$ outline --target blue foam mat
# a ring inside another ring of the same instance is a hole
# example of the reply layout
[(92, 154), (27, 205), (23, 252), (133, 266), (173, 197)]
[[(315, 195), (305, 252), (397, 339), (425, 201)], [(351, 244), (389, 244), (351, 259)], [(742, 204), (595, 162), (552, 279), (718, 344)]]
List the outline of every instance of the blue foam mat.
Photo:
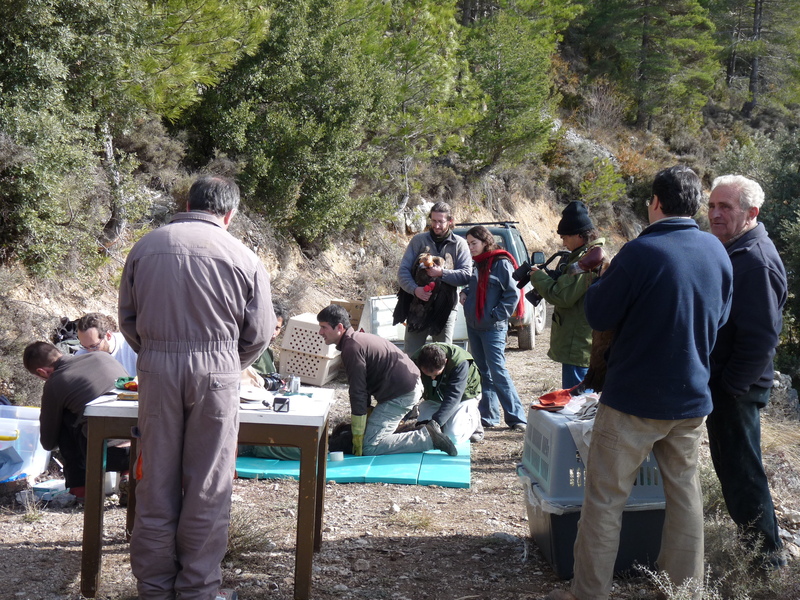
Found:
[[(451, 457), (437, 450), (433, 450), (423, 453), (415, 453), (357, 457), (346, 454), (343, 461), (327, 461), (326, 480), (341, 483), (393, 483), (415, 485), (438, 485), (444, 487), (469, 488), (471, 475), (470, 464), (470, 444), (467, 440), (457, 446), (459, 456)], [(243, 478), (274, 479), (299, 478), (299, 461), (289, 461), (248, 457), (238, 457), (236, 463), (237, 476)]]

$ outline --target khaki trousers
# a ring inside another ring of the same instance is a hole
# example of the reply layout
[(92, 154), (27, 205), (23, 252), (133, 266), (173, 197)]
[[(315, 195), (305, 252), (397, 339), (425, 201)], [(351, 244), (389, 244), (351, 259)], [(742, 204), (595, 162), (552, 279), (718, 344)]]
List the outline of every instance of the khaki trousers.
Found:
[(580, 600), (607, 600), (612, 585), (614, 565), (619, 546), (622, 515), (640, 466), (652, 449), (658, 464), (665, 491), (666, 507), (660, 552), (657, 562), (659, 569), (665, 571), (677, 586), (691, 577), (702, 582), (704, 574), (704, 551), (702, 497), (696, 467), (704, 417), (673, 421), (646, 419), (626, 414), (601, 404), (596, 415), (587, 461), (585, 494), (574, 548), (575, 566), (571, 592)]

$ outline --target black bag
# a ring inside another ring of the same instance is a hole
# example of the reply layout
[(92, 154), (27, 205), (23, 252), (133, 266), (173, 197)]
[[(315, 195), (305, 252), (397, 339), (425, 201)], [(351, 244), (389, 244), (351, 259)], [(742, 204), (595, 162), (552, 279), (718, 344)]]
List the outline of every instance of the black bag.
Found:
[(56, 347), (64, 354), (73, 354), (79, 350), (81, 346), (78, 337), (78, 319), (70, 320), (66, 317), (61, 317), (60, 324), (56, 326), (52, 335), (51, 340)]

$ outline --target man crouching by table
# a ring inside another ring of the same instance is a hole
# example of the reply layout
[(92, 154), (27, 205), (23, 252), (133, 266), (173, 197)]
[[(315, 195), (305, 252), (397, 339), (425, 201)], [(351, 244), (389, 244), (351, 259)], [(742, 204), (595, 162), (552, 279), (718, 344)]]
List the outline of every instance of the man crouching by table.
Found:
[(124, 268), (119, 295), (119, 324), (125, 339), (138, 354), (140, 455), (137, 467), (137, 510), (131, 542), (131, 562), (141, 600), (214, 600), (219, 597), (236, 598), (235, 592), (219, 591), (222, 582), (221, 561), (226, 553), (238, 431), (239, 383), (242, 370), (254, 362), (266, 348), (276, 323), (271, 301), (269, 277), (256, 255), (226, 231), (239, 204), (239, 189), (232, 180), (215, 176), (202, 176), (191, 186), (186, 212), (175, 215), (169, 224), (146, 235), (131, 250)]
[[(30, 373), (45, 381), (41, 401), (40, 424), (40, 443), (45, 450), (53, 450), (58, 446), (64, 462), (65, 485), (81, 502), (85, 495), (86, 462), (87, 442), (85, 408), (88, 403), (114, 388), (117, 378), (129, 376), (122, 365), (109, 354), (102, 352), (94, 352), (78, 356), (63, 355), (54, 345), (39, 340), (26, 346), (23, 353), (23, 364)], [(109, 447), (106, 453), (106, 471), (127, 472), (129, 463), (129, 447)]]
[[(319, 332), (327, 345), (334, 345), (340, 350), (349, 386), (353, 443), (353, 454), (358, 456), (424, 452), (435, 448), (453, 456), (458, 454), (453, 442), (441, 431), (437, 421), (430, 421), (422, 428), (408, 432), (394, 433), (402, 418), (419, 402), (423, 391), (419, 370), (409, 357), (388, 340), (372, 334), (354, 331), (350, 324), (348, 313), (343, 307), (333, 304), (318, 312)], [(368, 415), (373, 395), (378, 403)]]

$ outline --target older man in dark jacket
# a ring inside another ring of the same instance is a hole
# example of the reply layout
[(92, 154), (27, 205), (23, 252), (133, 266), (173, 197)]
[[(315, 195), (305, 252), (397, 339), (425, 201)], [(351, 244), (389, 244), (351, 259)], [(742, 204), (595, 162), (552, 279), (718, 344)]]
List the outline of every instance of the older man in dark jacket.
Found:
[(787, 281), (783, 264), (763, 225), (756, 222), (765, 193), (758, 183), (742, 176), (728, 175), (716, 179), (713, 184), (708, 210), (712, 233), (725, 245), (733, 266), (734, 290), (730, 319), (720, 331), (712, 355), (711, 388), (714, 408), (707, 422), (711, 455), (729, 513), (750, 546), (759, 551), (761, 568), (772, 570), (786, 565), (772, 499), (762, 461), (759, 411), (768, 402), (774, 376), (773, 359), (782, 326), (782, 311), (787, 299)]

